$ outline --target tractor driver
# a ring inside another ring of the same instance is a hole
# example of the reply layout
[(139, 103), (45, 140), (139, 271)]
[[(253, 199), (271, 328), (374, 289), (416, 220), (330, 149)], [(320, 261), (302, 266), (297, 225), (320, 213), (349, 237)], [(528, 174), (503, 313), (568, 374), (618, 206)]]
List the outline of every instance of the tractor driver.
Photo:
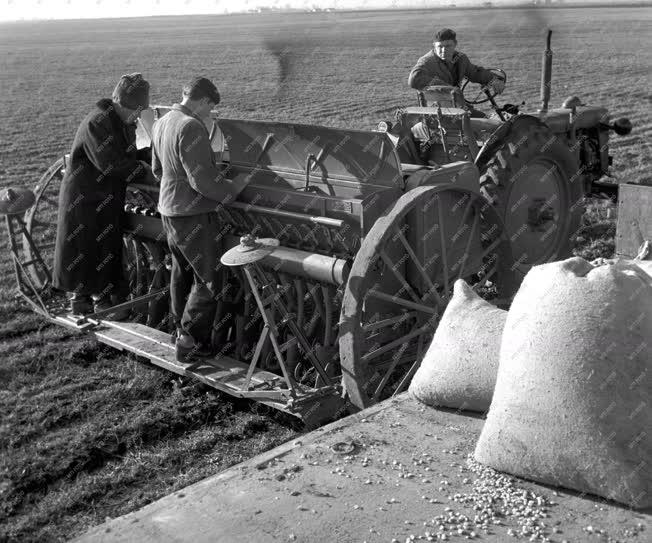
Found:
[[(409, 86), (417, 90), (422, 90), (431, 85), (441, 85), (458, 86), (465, 76), (472, 82), (492, 87), (496, 94), (502, 93), (505, 87), (505, 83), (491, 71), (472, 64), (466, 55), (456, 50), (457, 43), (455, 31), (445, 28), (435, 34), (433, 40), (433, 49), (420, 58), (410, 72), (408, 79)], [(485, 117), (484, 113), (471, 108), (471, 117)]]

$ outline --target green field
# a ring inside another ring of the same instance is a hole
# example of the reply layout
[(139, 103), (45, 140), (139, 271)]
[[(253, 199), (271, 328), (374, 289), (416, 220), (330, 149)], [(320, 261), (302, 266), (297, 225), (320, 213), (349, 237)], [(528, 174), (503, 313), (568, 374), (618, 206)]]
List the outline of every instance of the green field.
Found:
[[(69, 149), (78, 122), (98, 98), (108, 96), (121, 74), (140, 70), (151, 83), (153, 103), (168, 104), (178, 100), (183, 82), (198, 74), (215, 80), (224, 99), (219, 107), (222, 116), (309, 122), (341, 127), (373, 128), (380, 119), (390, 118), (397, 107), (414, 103), (414, 94), (405, 83), (414, 60), (427, 51), (434, 27), (451, 26), (457, 30), (460, 47), (475, 63), (504, 69), (509, 76), (504, 101), (538, 107), (540, 65), (546, 27), (553, 28), (553, 106), (575, 93), (587, 104), (606, 106), (614, 116), (628, 116), (634, 124), (633, 133), (611, 141), (616, 180), (652, 183), (650, 141), (652, 129), (649, 75), (652, 71), (652, 12), (648, 9), (593, 9), (416, 11), (212, 16), (0, 24), (0, 102), (4, 120), (0, 138), (0, 185), (34, 186), (47, 167)], [(297, 432), (284, 420), (258, 412), (248, 404), (227, 401), (220, 395), (39, 320), (14, 299), (12, 270), (8, 256), (0, 259), (0, 540), (64, 540), (105, 519), (131, 511), (159, 497), (291, 438)], [(577, 240), (576, 252), (586, 257), (609, 256), (613, 249), (614, 224), (602, 203), (594, 202), (585, 216), (586, 227)], [(3, 229), (0, 244), (6, 248), (7, 240)]]

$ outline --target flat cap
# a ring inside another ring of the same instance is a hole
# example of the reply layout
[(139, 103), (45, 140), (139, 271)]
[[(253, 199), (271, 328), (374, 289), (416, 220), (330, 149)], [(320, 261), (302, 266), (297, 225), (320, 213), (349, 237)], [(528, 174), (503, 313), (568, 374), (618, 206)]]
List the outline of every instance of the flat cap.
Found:
[(149, 108), (149, 94), (150, 86), (140, 73), (131, 73), (133, 74), (122, 75), (113, 92), (113, 100), (125, 107), (132, 110), (145, 109)]
[(433, 42), (439, 42), (448, 40), (452, 40), (456, 41), (456, 34), (451, 28), (445, 28), (440, 30), (435, 33), (433, 38)]
[(204, 77), (196, 77), (183, 87), (183, 94), (193, 99), (200, 99), (206, 97), (210, 99), (217, 105), (220, 101), (220, 95), (217, 88), (213, 82)]

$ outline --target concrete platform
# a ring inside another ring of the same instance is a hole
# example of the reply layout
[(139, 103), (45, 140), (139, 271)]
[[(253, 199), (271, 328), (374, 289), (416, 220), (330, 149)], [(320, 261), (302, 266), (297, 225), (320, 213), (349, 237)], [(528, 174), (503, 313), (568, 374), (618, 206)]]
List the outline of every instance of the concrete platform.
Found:
[[(447, 541), (474, 539), (490, 542), (529, 541), (531, 536), (510, 537), (510, 531), (521, 533), (523, 522), (508, 512), (487, 530), (475, 526), (473, 503), (461, 503), (471, 493), (476, 475), (466, 467), (467, 456), (473, 450), (484, 420), (463, 414), (426, 408), (405, 394), (313, 432), (166, 497), (137, 511), (94, 528), (75, 541), (82, 542), (268, 542), (299, 541), (320, 542), (405, 541), (411, 537), (428, 540), (427, 534), (447, 533)], [(516, 479), (514, 488), (533, 492), (542, 499), (543, 533), (552, 541), (652, 541), (652, 510), (636, 512), (604, 500)], [(432, 520), (440, 514), (452, 519), (457, 513), (470, 519), (469, 528), (461, 535), (446, 523), (443, 532)]]

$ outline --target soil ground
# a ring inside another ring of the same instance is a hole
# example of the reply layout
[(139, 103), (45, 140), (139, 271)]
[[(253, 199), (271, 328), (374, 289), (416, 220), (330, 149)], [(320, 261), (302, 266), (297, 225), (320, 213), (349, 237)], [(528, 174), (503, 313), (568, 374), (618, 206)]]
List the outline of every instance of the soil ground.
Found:
[[(120, 74), (141, 71), (152, 85), (152, 103), (170, 104), (178, 99), (183, 82), (200, 73), (216, 80), (223, 97), (222, 116), (312, 122), (331, 126), (373, 128), (380, 119), (390, 119), (397, 107), (415, 103), (405, 81), (414, 60), (427, 51), (434, 25), (456, 28), (462, 49), (478, 64), (502, 67), (510, 76), (504, 101), (537, 107), (541, 53), (547, 25), (553, 27), (553, 104), (559, 104), (568, 94), (577, 94), (587, 103), (606, 106), (614, 117), (629, 116), (635, 127), (631, 135), (611, 139), (615, 181), (652, 182), (648, 80), (652, 65), (649, 9), (611, 9), (422, 11), (132, 19), (0, 24), (0, 109), (4, 114), (0, 143), (0, 187), (13, 185), (34, 187), (42, 173), (69, 148), (78, 122), (98, 98), (109, 95)], [(285, 420), (219, 394), (40, 320), (14, 298), (14, 278), (9, 258), (0, 261), (0, 541), (61, 541), (111, 517), (124, 514), (296, 436), (296, 430)], [(590, 203), (574, 251), (585, 257), (612, 256), (615, 213), (605, 201), (597, 200)], [(0, 247), (8, 246), (5, 231), (0, 228)]]

